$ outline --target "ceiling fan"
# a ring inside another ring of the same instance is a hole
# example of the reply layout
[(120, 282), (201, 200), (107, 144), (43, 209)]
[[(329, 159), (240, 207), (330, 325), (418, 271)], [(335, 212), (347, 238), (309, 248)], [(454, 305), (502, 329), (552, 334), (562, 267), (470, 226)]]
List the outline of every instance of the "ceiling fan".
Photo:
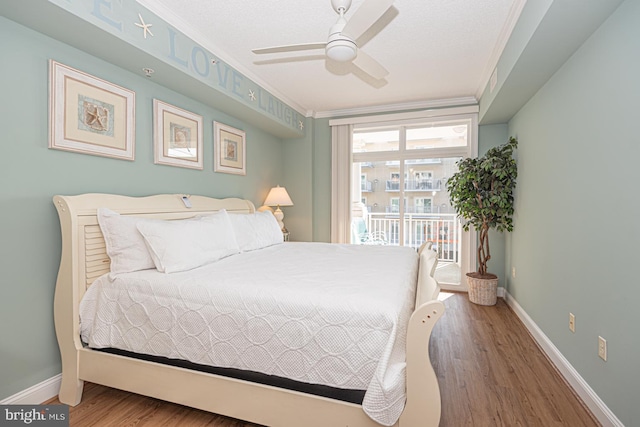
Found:
[(330, 0), (334, 10), (340, 15), (337, 21), (330, 29), (328, 40), (324, 42), (299, 44), (253, 49), (252, 52), (256, 54), (266, 54), (320, 49), (324, 49), (328, 58), (340, 62), (351, 62), (363, 71), (378, 80), (382, 79), (389, 74), (383, 66), (370, 56), (359, 49), (355, 41), (367, 31), (393, 4), (394, 0), (365, 0), (348, 21), (343, 17), (350, 7), (352, 0)]

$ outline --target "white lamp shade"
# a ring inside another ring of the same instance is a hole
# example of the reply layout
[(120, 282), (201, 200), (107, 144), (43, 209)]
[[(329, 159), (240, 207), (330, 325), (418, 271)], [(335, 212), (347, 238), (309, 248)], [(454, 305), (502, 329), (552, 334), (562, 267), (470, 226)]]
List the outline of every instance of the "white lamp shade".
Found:
[(266, 198), (263, 205), (272, 206), (293, 206), (293, 203), (285, 188), (278, 186), (271, 189)]

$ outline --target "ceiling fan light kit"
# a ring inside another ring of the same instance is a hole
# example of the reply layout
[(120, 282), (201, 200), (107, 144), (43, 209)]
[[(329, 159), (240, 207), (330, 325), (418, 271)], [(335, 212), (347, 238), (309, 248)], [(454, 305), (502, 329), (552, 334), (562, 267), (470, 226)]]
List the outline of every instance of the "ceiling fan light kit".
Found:
[(344, 38), (341, 38), (327, 42), (326, 53), (329, 58), (336, 61), (343, 62), (348, 62), (353, 60), (356, 56), (356, 52), (357, 48), (356, 44), (352, 41)]

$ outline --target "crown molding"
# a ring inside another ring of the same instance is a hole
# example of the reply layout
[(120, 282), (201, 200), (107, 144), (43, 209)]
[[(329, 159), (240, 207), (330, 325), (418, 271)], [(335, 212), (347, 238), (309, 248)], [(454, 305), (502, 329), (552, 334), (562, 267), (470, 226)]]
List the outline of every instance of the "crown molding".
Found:
[(457, 98), (450, 98), (446, 99), (422, 101), (394, 104), (379, 105), (375, 106), (359, 107), (346, 109), (309, 113), (306, 117), (319, 118), (329, 118), (359, 115), (365, 115), (414, 110), (419, 110), (448, 107), (472, 105), (478, 105), (478, 100), (474, 97), (461, 97)]
[(334, 118), (329, 121), (329, 126), (344, 125), (358, 125), (375, 123), (376, 125), (380, 125), (384, 123), (399, 122), (433, 118), (453, 117), (460, 118), (464, 115), (477, 115), (480, 106), (476, 105), (450, 106), (439, 108), (435, 108), (418, 110), (406, 111), (391, 113), (387, 111), (378, 115), (363, 115)]

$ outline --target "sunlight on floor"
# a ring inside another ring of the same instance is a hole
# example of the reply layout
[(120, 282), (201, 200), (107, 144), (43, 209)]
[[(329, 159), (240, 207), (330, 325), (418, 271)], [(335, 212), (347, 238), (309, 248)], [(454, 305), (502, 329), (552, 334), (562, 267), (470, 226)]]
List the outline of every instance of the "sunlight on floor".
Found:
[(454, 293), (447, 292), (441, 291), (438, 295), (438, 300), (443, 301), (454, 295)]
[(434, 276), (436, 280), (440, 283), (453, 284), (460, 284), (461, 278), (461, 270), (459, 265), (455, 263), (451, 262), (439, 262), (436, 268)]

